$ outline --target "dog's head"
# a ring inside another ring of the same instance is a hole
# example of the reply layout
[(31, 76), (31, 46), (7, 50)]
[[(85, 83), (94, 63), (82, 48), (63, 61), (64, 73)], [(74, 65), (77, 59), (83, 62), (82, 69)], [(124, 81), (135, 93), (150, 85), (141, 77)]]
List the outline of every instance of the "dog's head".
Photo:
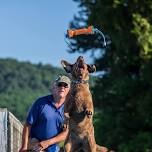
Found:
[(61, 63), (63, 67), (67, 73), (71, 73), (73, 79), (84, 80), (88, 80), (89, 78), (89, 73), (92, 73), (96, 71), (96, 69), (95, 65), (90, 65), (86, 64), (83, 57), (81, 56), (79, 56), (77, 60), (74, 64), (68, 63), (67, 61), (63, 60), (62, 59)]

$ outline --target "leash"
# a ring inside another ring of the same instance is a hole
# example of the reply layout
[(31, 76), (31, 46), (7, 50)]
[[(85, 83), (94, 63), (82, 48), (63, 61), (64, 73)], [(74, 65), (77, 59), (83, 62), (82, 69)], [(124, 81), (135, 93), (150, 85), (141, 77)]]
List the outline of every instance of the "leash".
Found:
[(69, 47), (70, 49), (74, 50), (76, 49), (72, 48), (72, 46), (69, 40), (69, 39), (79, 35), (87, 35), (96, 34), (100, 34), (102, 36), (103, 40), (103, 47), (106, 47), (107, 43), (106, 42), (105, 37), (103, 33), (103, 32), (98, 29), (93, 27), (94, 26), (89, 26), (88, 28), (84, 28), (73, 30), (69, 29), (68, 31), (67, 29), (67, 33), (65, 37), (65, 41)]

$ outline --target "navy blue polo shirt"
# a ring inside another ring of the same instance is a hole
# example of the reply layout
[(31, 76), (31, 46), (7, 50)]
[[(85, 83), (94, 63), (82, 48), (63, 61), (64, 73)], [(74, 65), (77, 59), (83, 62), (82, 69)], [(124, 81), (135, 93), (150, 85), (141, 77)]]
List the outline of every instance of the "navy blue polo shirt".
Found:
[[(40, 141), (46, 140), (51, 138), (57, 135), (61, 132), (63, 131), (63, 127), (64, 115), (64, 104), (63, 104), (58, 108), (57, 109), (54, 105), (53, 95), (50, 95), (42, 97), (35, 101), (30, 110), (27, 117), (27, 123), (28, 123), (32, 126), (31, 128), (30, 137), (32, 138), (36, 138)], [(53, 144), (55, 145), (52, 145), (47, 148), (47, 152), (57, 152), (59, 147), (58, 148), (58, 144)]]

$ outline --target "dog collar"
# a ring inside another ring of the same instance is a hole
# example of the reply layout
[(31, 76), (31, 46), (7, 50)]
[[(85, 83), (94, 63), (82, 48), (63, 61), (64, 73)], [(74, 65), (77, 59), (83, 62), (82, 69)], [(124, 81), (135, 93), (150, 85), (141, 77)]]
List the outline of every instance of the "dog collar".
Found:
[(78, 84), (83, 83), (84, 84), (88, 83), (88, 80), (73, 80), (72, 83)]

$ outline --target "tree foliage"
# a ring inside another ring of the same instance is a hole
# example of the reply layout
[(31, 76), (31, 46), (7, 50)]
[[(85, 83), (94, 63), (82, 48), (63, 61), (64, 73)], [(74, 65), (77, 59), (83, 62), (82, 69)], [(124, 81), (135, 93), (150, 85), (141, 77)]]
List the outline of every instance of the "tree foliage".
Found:
[[(100, 48), (100, 55), (97, 57), (94, 56), (94, 60), (98, 71), (104, 71), (104, 74), (99, 77), (93, 90), (93, 94), (95, 106), (102, 111), (96, 117), (98, 126), (95, 127), (96, 136), (98, 143), (105, 145), (119, 152), (148, 152), (148, 150), (152, 148), (152, 101), (152, 35), (152, 1), (148, 0), (147, 1), (135, 0), (130, 1), (124, 0), (75, 0), (79, 5), (80, 11), (74, 18), (70, 25), (71, 28), (79, 28), (83, 26), (93, 25), (98, 28), (103, 30), (109, 45), (104, 49), (99, 41), (97, 41), (97, 36), (81, 36), (74, 39), (72, 43), (74, 49), (70, 52), (87, 52), (88, 50), (94, 52)], [(101, 119), (97, 119), (100, 115)]]

